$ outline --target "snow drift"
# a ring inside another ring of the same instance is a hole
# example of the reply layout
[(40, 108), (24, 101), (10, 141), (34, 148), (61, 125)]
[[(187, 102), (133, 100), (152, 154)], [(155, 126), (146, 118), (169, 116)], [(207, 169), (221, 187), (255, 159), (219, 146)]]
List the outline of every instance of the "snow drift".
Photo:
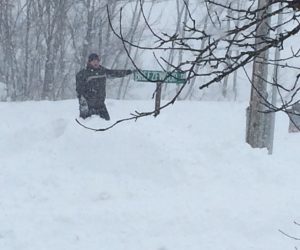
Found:
[[(299, 134), (287, 134), (288, 122), (285, 116), (277, 116), (274, 156), (268, 156), (266, 150), (254, 150), (244, 143), (246, 104), (203, 102), (179, 102), (155, 119), (151, 117), (135, 122), (125, 123), (105, 133), (97, 133), (86, 130), (76, 124), (74, 120), (78, 114), (77, 102), (72, 100), (56, 102), (0, 103), (0, 110), (3, 118), (0, 127), (0, 249), (7, 250), (19, 249), (26, 250), (64, 250), (68, 249), (93, 250), (197, 250), (201, 249), (210, 250), (222, 249), (231, 250), (281, 250), (294, 249), (297, 243), (280, 233), (279, 229), (295, 236), (300, 235), (300, 229), (292, 221), (300, 221), (299, 156)], [(113, 120), (125, 117), (134, 110), (150, 110), (153, 102), (135, 101), (109, 101), (107, 103)], [(110, 123), (95, 117), (82, 122), (89, 126), (103, 127)]]

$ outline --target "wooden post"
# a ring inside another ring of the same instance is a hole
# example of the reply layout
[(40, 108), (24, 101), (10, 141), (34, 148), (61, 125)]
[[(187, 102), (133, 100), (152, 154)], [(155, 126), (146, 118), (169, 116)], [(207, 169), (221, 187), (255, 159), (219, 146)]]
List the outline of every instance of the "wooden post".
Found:
[(155, 117), (159, 115), (160, 113), (161, 96), (162, 90), (162, 82), (157, 82), (156, 85), (155, 103)]
[[(268, 133), (266, 130), (270, 129), (268, 125), (269, 121), (268, 116), (263, 111), (267, 110), (265, 106), (265, 101), (267, 98), (267, 88), (268, 66), (266, 63), (268, 59), (268, 51), (264, 51), (257, 56), (253, 64), (252, 81), (252, 88), (251, 92), (250, 105), (248, 111), (247, 120), (247, 129), (246, 142), (250, 144), (254, 148), (262, 148), (267, 147), (268, 137)], [(264, 40), (269, 34), (269, 24), (268, 26), (269, 19), (265, 19), (257, 24), (256, 37), (255, 42), (257, 50), (261, 49), (264, 45)], [(258, 8), (261, 9), (258, 14), (257, 18), (261, 18), (266, 14), (267, 10), (268, 0), (260, 0), (258, 4)]]
[[(273, 154), (274, 139), (275, 127), (275, 112), (274, 112), (270, 114), (270, 126), (268, 140), (269, 138), (267, 149), (268, 147), (268, 152), (270, 155)], [(272, 102), (271, 102), (273, 106), (276, 106), (277, 100), (277, 88), (274, 84), (274, 86), (272, 86)], [(277, 31), (277, 34), (279, 37), (282, 32), (282, 28), (283, 18), (282, 14), (279, 14), (277, 24), (279, 27)], [(278, 83), (278, 73), (279, 69), (278, 65), (275, 65), (274, 68), (274, 74), (273, 78), (276, 84)], [(275, 51), (275, 61), (276, 63), (279, 59), (280, 61), (280, 50), (278, 46)], [(280, 3), (280, 9), (283, 5), (283, 3)]]

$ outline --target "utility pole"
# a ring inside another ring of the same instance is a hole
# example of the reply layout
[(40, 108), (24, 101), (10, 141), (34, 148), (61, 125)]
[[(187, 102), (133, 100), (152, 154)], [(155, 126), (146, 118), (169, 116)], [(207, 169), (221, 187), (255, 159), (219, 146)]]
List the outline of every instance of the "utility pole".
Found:
[[(269, 134), (267, 130), (269, 121), (268, 116), (264, 111), (266, 110), (265, 101), (267, 98), (267, 89), (268, 67), (266, 63), (268, 60), (268, 51), (262, 51), (255, 59), (253, 64), (252, 81), (252, 87), (251, 91), (250, 104), (247, 110), (247, 121), (246, 142), (250, 144), (254, 148), (262, 148), (267, 147), (268, 138)], [(256, 37), (255, 40), (256, 47), (256, 51), (259, 51), (264, 45), (264, 41), (269, 35), (269, 19), (265, 19), (257, 23)], [(267, 14), (268, 10), (268, 6), (269, 0), (259, 0), (258, 5), (258, 9), (260, 9), (256, 18), (260, 19)]]
[[(272, 112), (270, 115), (270, 132), (268, 144), (268, 152), (269, 154), (273, 154), (274, 135), (275, 131), (275, 112)], [(272, 102), (271, 102), (273, 106), (276, 106), (277, 98), (277, 88), (274, 84), (274, 86), (272, 86)], [(279, 14), (278, 18), (278, 22), (277, 24), (279, 28), (278, 27), (277, 33), (278, 37), (282, 32), (282, 28), (283, 18), (282, 14)], [(278, 83), (278, 73), (279, 69), (278, 65), (275, 65), (274, 68), (274, 83)], [(279, 59), (280, 61), (280, 49), (278, 46), (275, 51), (275, 61), (276, 63)], [(280, 8), (283, 6), (282, 2), (281, 4), (280, 2)]]

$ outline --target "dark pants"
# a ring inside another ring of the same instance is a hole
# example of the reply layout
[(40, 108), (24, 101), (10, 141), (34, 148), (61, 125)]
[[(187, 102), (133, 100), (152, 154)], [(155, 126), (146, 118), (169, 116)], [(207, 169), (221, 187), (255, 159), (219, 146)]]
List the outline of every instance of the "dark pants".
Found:
[(80, 117), (84, 119), (93, 115), (98, 115), (102, 118), (106, 120), (110, 120), (110, 117), (105, 104), (104, 102), (101, 102), (93, 100), (87, 100), (83, 97), (80, 97), (79, 100), (79, 105)]

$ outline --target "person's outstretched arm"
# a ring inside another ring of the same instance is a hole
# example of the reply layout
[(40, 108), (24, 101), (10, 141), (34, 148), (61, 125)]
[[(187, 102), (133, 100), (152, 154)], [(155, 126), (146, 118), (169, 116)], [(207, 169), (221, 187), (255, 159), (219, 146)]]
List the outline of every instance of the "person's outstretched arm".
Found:
[(105, 70), (107, 78), (119, 78), (124, 77), (133, 73), (133, 71), (131, 70), (115, 70), (107, 69)]

